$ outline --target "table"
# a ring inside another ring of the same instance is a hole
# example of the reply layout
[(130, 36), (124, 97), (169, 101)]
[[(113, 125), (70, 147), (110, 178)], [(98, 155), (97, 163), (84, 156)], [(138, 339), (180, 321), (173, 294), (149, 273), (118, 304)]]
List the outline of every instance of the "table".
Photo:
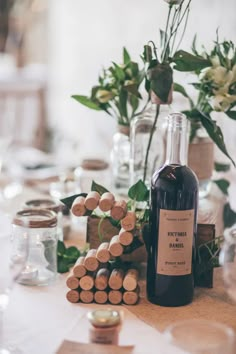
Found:
[[(33, 287), (16, 284), (11, 294), (10, 304), (5, 314), (5, 335), (9, 343), (16, 345), (24, 354), (54, 354), (65, 339), (81, 342), (88, 342), (88, 322), (86, 316), (88, 310), (102, 306), (95, 304), (71, 304), (64, 298), (67, 291), (65, 283), (67, 274), (60, 274), (53, 285), (45, 287)], [(187, 306), (179, 308), (165, 308), (150, 304), (145, 297), (145, 281), (141, 281), (142, 290), (140, 303), (135, 306), (108, 306), (124, 311), (124, 323), (120, 335), (120, 345), (134, 345), (132, 353), (148, 354), (157, 353), (157, 347), (159, 354), (179, 354), (183, 353), (167, 343), (161, 331), (169, 324), (180, 319), (198, 317), (220, 321), (228, 324), (236, 330), (236, 306), (228, 299), (222, 282), (221, 269), (216, 269), (215, 274), (215, 285), (213, 289), (196, 289), (194, 302)], [(4, 204), (5, 209), (9, 208), (16, 209), (27, 199), (38, 196), (32, 189), (25, 189), (23, 194)], [(81, 241), (84, 233), (78, 233), (77, 242)]]

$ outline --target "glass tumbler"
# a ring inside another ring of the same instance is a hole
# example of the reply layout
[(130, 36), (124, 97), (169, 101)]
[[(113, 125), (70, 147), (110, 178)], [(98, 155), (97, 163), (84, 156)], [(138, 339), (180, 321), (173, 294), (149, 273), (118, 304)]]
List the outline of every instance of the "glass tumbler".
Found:
[(164, 334), (168, 342), (180, 349), (184, 350), (186, 353), (193, 354), (235, 354), (235, 333), (231, 328), (224, 324), (208, 320), (200, 319), (189, 319), (187, 320), (179, 321), (173, 324), (166, 328)]
[(14, 239), (17, 240), (17, 235), (22, 233), (26, 219), (28, 225), (27, 230), (29, 241), (29, 246), (28, 257), (26, 265), (18, 279), (19, 283), (27, 285), (47, 285), (55, 280), (57, 273), (57, 244), (58, 240), (57, 235), (57, 216), (55, 212), (45, 209), (26, 209), (17, 212), (13, 220), (13, 229)]

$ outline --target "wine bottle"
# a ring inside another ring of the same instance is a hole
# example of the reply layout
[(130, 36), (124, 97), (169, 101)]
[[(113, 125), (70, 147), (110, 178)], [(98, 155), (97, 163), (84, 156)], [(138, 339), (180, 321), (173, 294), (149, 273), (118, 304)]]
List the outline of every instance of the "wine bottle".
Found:
[(195, 250), (195, 242), (197, 222), (198, 192), (198, 181), (194, 173), (190, 168), (186, 166), (187, 159), (188, 137), (188, 122), (184, 114), (180, 113), (173, 113), (168, 116), (167, 143), (166, 160), (163, 166), (153, 174), (151, 184), (150, 215), (148, 249), (147, 276), (147, 295), (150, 302), (163, 306), (181, 306), (190, 303), (193, 298), (194, 287), (193, 272), (193, 265)]

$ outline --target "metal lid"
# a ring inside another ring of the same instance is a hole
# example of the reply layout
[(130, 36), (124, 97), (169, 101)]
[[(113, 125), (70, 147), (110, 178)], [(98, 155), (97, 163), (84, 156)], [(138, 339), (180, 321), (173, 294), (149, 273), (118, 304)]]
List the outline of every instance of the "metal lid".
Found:
[(50, 210), (44, 209), (26, 209), (24, 210), (18, 211), (13, 219), (13, 224), (20, 226), (26, 226), (30, 228), (51, 228), (56, 227), (57, 223), (57, 216), (55, 212)]
[(63, 205), (60, 203), (52, 199), (32, 199), (34, 200), (29, 200), (25, 202), (25, 206), (29, 209), (44, 209), (51, 210), (57, 213), (62, 210)]
[(121, 322), (121, 317), (119, 312), (114, 310), (109, 309), (105, 309), (103, 310), (96, 310), (88, 312), (88, 314), (87, 316), (91, 324), (95, 326), (96, 327), (110, 327), (119, 325)]
[(99, 170), (103, 170), (107, 169), (109, 165), (108, 164), (105, 160), (93, 159), (84, 159), (81, 164), (81, 167), (86, 170), (94, 170), (98, 171)]

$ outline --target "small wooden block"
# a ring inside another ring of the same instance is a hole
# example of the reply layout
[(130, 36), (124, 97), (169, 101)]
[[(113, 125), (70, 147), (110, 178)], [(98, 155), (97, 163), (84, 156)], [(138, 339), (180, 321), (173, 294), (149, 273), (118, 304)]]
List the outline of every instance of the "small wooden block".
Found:
[(101, 211), (106, 212), (112, 209), (113, 206), (115, 201), (115, 198), (113, 194), (109, 192), (105, 192), (104, 195), (103, 193), (99, 202), (99, 207)]
[(76, 277), (72, 275), (69, 275), (66, 281), (66, 284), (68, 288), (73, 289), (77, 289), (79, 286), (79, 279)]
[(110, 274), (110, 272), (109, 270), (105, 268), (100, 268), (102, 269), (99, 269), (96, 275), (95, 282), (95, 288), (99, 290), (105, 290), (108, 286), (108, 282)]
[(91, 193), (90, 191), (85, 199), (85, 202), (84, 202), (86, 209), (91, 210), (97, 209), (95, 208), (97, 207), (99, 203), (100, 197), (99, 193), (95, 191), (91, 191)]
[(99, 290), (94, 293), (94, 298), (95, 302), (99, 304), (103, 304), (107, 302), (108, 299), (108, 295), (106, 291), (103, 291)]
[(119, 237), (120, 236), (117, 235), (113, 236), (110, 242), (109, 247), (109, 251), (112, 256), (117, 257), (121, 256), (123, 253), (124, 249), (120, 242), (119, 241)]
[(118, 290), (110, 290), (108, 294), (108, 299), (112, 304), (117, 305), (121, 303), (122, 301), (122, 292)]
[(133, 241), (134, 236), (133, 235), (131, 232), (127, 231), (122, 228), (119, 233), (119, 237), (118, 239), (120, 243), (124, 246), (126, 246), (130, 245)]
[(127, 213), (125, 217), (121, 220), (121, 225), (124, 230), (129, 231), (133, 230), (135, 228), (136, 220), (136, 216), (135, 212), (131, 211), (127, 211)]
[(108, 284), (110, 288), (114, 290), (118, 290), (118, 289), (122, 288), (124, 276), (124, 271), (122, 269), (114, 268), (111, 273), (109, 279)]
[(89, 303), (93, 302), (94, 296), (93, 292), (89, 290), (82, 290), (80, 293), (80, 300), (84, 303)]
[(109, 250), (109, 242), (103, 242), (103, 244), (102, 242), (98, 248), (96, 255), (96, 259), (97, 258), (99, 262), (103, 263), (107, 263), (110, 260), (111, 256)]
[(67, 300), (72, 303), (76, 303), (79, 302), (80, 296), (79, 291), (75, 290), (69, 290), (66, 295)]
[(85, 268), (89, 271), (93, 271), (97, 270), (98, 266), (99, 266), (99, 262), (96, 257), (97, 251), (96, 249), (90, 249), (87, 254), (85, 258), (84, 263)]
[(116, 201), (113, 206), (110, 214), (112, 218), (116, 220), (120, 220), (124, 218), (127, 212), (127, 205), (125, 201), (123, 200), (119, 201)]
[(75, 277), (79, 278), (83, 277), (86, 273), (86, 268), (84, 267), (84, 263), (85, 257), (81, 256), (82, 257), (79, 257), (75, 264), (73, 268), (73, 272), (74, 276), (77, 276)]
[(124, 289), (128, 291), (132, 291), (135, 290), (138, 284), (138, 278), (139, 274), (137, 269), (129, 269), (126, 273), (123, 281), (123, 285)]
[(85, 275), (84, 277), (80, 278), (80, 285), (81, 289), (86, 290), (91, 290), (93, 288), (94, 284), (94, 278), (90, 275)]
[(85, 202), (85, 198), (82, 196), (78, 196), (74, 201), (71, 208), (71, 212), (76, 216), (81, 216), (85, 215), (86, 211), (86, 208), (84, 204)]

